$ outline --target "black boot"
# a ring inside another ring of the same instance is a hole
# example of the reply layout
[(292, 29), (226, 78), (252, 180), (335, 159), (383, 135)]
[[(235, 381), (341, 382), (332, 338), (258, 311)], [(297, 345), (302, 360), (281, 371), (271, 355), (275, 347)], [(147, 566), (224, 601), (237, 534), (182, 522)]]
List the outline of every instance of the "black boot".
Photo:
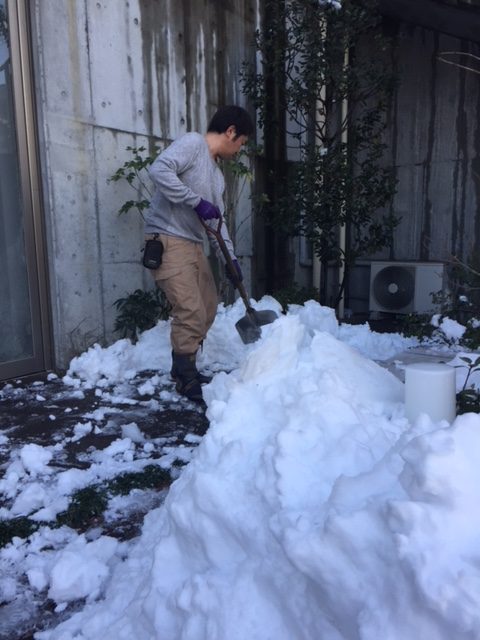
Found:
[[(174, 353), (172, 350), (172, 365), (170, 373), (171, 378), (177, 383), (179, 379), (176, 367)], [(211, 382), (212, 378), (213, 377), (204, 375), (197, 370), (197, 377), (201, 385), (202, 384), (207, 384)], [(196, 364), (195, 367), (196, 369)]]
[(198, 372), (196, 366), (196, 354), (179, 354), (172, 352), (172, 376), (176, 382), (176, 391), (182, 395), (193, 401), (203, 403), (203, 399)]

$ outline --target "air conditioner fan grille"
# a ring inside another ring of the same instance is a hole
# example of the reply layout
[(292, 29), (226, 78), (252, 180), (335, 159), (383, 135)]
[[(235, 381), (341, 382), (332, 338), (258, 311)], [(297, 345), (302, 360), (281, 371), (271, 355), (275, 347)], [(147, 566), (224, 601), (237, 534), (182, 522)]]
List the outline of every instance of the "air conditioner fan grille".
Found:
[(411, 304), (414, 297), (415, 285), (415, 279), (413, 270), (403, 266), (388, 266), (379, 271), (376, 275), (373, 281), (373, 291), (375, 298), (385, 309), (390, 310), (401, 309)]

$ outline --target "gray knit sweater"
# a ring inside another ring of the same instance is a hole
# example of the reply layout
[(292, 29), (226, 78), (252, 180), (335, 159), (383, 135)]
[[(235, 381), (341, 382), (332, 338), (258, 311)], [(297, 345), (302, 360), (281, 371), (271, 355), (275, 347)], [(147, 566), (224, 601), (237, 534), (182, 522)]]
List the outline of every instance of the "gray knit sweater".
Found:
[[(145, 215), (145, 234), (159, 233), (184, 238), (194, 242), (203, 243), (205, 231), (193, 207), (197, 206), (201, 199), (207, 200), (217, 206), (223, 214), (224, 210), (223, 194), (225, 186), (223, 174), (211, 156), (206, 140), (201, 134), (192, 132), (181, 136), (165, 149), (155, 160), (151, 166), (149, 173), (156, 187), (150, 206)], [(233, 247), (225, 224), (222, 224), (222, 233), (230, 253), (234, 259)], [(217, 243), (208, 235), (217, 253), (221, 257)], [(219, 224), (217, 219), (207, 223), (215, 227)]]

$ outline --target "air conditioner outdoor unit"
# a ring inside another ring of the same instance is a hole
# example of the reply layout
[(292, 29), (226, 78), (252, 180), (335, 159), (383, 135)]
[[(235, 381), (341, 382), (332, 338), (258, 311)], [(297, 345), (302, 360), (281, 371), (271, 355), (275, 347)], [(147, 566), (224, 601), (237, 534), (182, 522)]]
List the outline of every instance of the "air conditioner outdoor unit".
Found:
[(393, 313), (431, 313), (436, 311), (431, 294), (436, 293), (443, 290), (444, 282), (444, 263), (416, 262), (376, 261), (371, 263), (370, 282), (370, 311)]

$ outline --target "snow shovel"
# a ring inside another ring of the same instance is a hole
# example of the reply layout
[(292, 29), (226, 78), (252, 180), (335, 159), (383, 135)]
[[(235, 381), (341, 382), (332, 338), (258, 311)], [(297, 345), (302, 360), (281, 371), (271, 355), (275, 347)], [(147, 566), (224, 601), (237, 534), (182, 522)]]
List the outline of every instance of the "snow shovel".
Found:
[(261, 326), (274, 322), (278, 317), (275, 311), (271, 310), (265, 310), (257, 311), (251, 307), (245, 287), (238, 277), (237, 271), (234, 264), (221, 233), (222, 218), (220, 218), (217, 229), (212, 228), (202, 220), (202, 222), (207, 232), (214, 236), (217, 241), (226, 262), (226, 265), (232, 277), (234, 287), (238, 290), (246, 308), (246, 314), (236, 322), (235, 326), (244, 344), (249, 344), (258, 340), (261, 336)]

